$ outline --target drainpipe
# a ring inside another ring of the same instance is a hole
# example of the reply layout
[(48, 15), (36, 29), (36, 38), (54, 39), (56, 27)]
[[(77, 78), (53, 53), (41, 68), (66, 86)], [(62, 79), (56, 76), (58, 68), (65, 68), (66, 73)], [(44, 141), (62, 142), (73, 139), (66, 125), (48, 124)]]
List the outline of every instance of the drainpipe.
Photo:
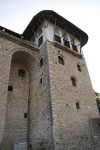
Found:
[(30, 72), (29, 75), (29, 91), (28, 100), (28, 104), (27, 117), (27, 150), (31, 149), (30, 148)]

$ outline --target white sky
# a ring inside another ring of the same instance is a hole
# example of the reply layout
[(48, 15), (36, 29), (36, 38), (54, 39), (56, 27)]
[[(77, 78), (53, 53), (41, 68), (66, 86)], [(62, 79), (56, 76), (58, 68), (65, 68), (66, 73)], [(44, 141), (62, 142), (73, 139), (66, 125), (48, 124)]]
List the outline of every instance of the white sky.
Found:
[(83, 47), (83, 51), (86, 61), (93, 87), (93, 88), (96, 92), (100, 92), (100, 67), (99, 69), (100, 63), (100, 50), (99, 45), (100, 39), (100, 0), (0, 0), (0, 25), (19, 33), (22, 33), (33, 17), (35, 15), (40, 11), (43, 10), (52, 10), (56, 12), (77, 26), (88, 34), (89, 38), (89, 40), (87, 44)]

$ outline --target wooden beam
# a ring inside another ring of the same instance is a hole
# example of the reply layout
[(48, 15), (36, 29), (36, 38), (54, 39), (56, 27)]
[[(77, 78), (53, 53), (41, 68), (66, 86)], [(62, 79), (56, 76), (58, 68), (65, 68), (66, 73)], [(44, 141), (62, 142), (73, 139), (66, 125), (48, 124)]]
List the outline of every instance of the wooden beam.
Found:
[(38, 37), (35, 31), (32, 29), (32, 31), (37, 38), (38, 38)]
[(44, 24), (45, 28), (48, 27), (49, 21), (49, 17), (47, 20), (45, 17), (44, 15), (43, 19), (44, 17), (45, 26)]

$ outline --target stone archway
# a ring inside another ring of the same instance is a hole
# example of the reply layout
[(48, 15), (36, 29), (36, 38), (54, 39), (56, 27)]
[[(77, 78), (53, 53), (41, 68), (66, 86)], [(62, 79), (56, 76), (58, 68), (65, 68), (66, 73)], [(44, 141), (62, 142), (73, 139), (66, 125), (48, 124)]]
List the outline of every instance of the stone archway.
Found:
[(34, 58), (28, 53), (24, 51), (16, 51), (12, 56), (10, 72), (8, 87), (8, 91), (7, 102), (5, 120), (4, 134), (2, 150), (11, 150), (14, 146), (14, 144), (23, 142), (27, 142), (28, 139), (29, 141), (28, 127), (29, 111), (29, 107), (28, 103), (30, 99), (30, 93), (32, 93), (32, 89), (30, 89), (31, 84), (30, 81), (31, 80), (33, 84), (34, 73), (36, 72), (36, 66), (37, 64)]

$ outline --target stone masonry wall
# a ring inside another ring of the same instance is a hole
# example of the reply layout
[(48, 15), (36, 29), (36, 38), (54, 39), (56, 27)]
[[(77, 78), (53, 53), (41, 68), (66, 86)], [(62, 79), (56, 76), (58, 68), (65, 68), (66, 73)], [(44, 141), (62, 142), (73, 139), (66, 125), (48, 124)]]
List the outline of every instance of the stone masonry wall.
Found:
[(10, 57), (7, 52), (5, 45), (4, 47), (5, 40), (2, 38), (0, 38), (0, 143), (2, 140), (4, 126), (5, 112), (6, 108), (7, 92), (7, 87), (9, 78), (10, 64)]
[[(13, 89), (12, 91), (8, 91), (8, 95), (6, 107), (6, 111), (5, 124), (3, 140), (3, 149), (12, 149), (13, 145), (16, 143), (22, 142), (27, 140), (27, 118), (24, 117), (25, 113), (27, 113), (28, 104), (29, 86), (29, 74), (25, 67), (21, 64), (18, 64), (18, 62), (12, 62), (11, 67), (10, 73), (9, 84), (8, 85), (13, 87)], [(24, 78), (18, 76), (18, 73), (19, 69), (22, 69), (26, 71), (26, 77)]]
[[(98, 112), (96, 103), (88, 72), (84, 58), (79, 58), (71, 54), (66, 51), (62, 50), (59, 52), (58, 48), (53, 45), (52, 43), (48, 42), (48, 46), (49, 56), (50, 66), (49, 71), (50, 69), (51, 89), (52, 104), (53, 112), (53, 131), (55, 142), (55, 149), (58, 150), (67, 150), (65, 149), (72, 150), (94, 150), (94, 143), (89, 122), (89, 119), (92, 118), (98, 117)], [(58, 63), (58, 56), (61, 56), (64, 60), (64, 65)], [(71, 77), (74, 77), (76, 80), (76, 87), (72, 86)], [(80, 110), (76, 108), (76, 103), (78, 102), (80, 106)], [(79, 64), (81, 68), (81, 73), (79, 70), (78, 72), (77, 64)]]
[[(0, 88), (1, 86), (0, 95), (1, 96), (0, 103), (0, 148), (3, 150), (12, 150), (15, 144), (23, 142), (27, 142), (27, 136), (29, 136), (30, 143), (33, 150), (67, 150), (95, 150), (94, 140), (90, 126), (90, 119), (97, 118), (99, 114), (97, 108), (95, 100), (94, 95), (85, 61), (83, 57), (81, 58), (75, 56), (63, 50), (59, 51), (53, 44), (47, 41), (43, 44), (39, 50), (31, 46), (29, 47), (22, 43), (13, 40), (9, 40), (6, 36), (1, 36), (0, 39), (0, 78)], [(18, 76), (18, 69), (22, 69), (26, 71), (26, 78), (24, 79)], [(28, 113), (28, 100), (30, 100), (30, 120), (24, 117), (24, 113)], [(58, 63), (58, 56), (61, 56), (64, 60), (64, 65)], [(73, 87), (71, 81), (71, 77), (74, 77), (76, 80), (76, 87)], [(8, 92), (8, 86), (9, 84), (13, 86), (13, 91)], [(78, 71), (77, 64), (79, 64), (82, 72)], [(79, 103), (80, 107), (78, 110), (76, 107), (76, 103)], [(40, 61), (43, 57), (43, 63), (40, 67)], [(29, 130), (29, 134), (27, 131), (27, 124), (29, 124)]]
[[(0, 50), (1, 56), (0, 54), (1, 60), (0, 66), (1, 71), (1, 75), (0, 84), (1, 88), (0, 115), (0, 122), (2, 122), (2, 124), (0, 124), (0, 148), (3, 150), (11, 150), (14, 148), (14, 144), (17, 144), (23, 142), (27, 142), (27, 136), (29, 136), (30, 143), (33, 150), (37, 150), (41, 149), (48, 150), (53, 150), (52, 131), (51, 106), (50, 101), (49, 85), (48, 70), (48, 63), (47, 50), (46, 52), (47, 47), (46, 43), (41, 47), (40, 51), (34, 48), (26, 46), (25, 44), (12, 40), (5, 36), (1, 36), (0, 39)], [(30, 119), (28, 123), (29, 127), (28, 131), (31, 133), (27, 133), (27, 118), (25, 118), (23, 114), (28, 113), (28, 101), (30, 98)], [(18, 69), (22, 69), (26, 71), (26, 78), (22, 78), (18, 76)], [(13, 87), (13, 91), (8, 91), (8, 85), (14, 86)], [(43, 58), (43, 66), (40, 67), (40, 60), (42, 56)], [(42, 81), (41, 83), (41, 79), (42, 77)]]
[[(52, 132), (52, 125), (51, 116), (50, 99), (49, 86), (48, 69), (48, 63), (47, 50), (47, 46), (45, 42), (41, 47), (40, 49), (39, 56), (38, 74), (35, 72), (34, 76), (32, 74), (31, 82), (32, 80), (31, 86), (34, 86), (30, 88), (34, 89), (32, 88), (37, 85), (36, 92), (35, 90), (34, 93), (31, 93), (31, 141), (33, 150), (41, 150), (39, 149), (47, 150), (51, 150), (53, 149)], [(40, 65), (40, 60), (43, 59), (43, 63), (41, 67)], [(33, 80), (33, 78), (34, 78), (38, 80)], [(38, 75), (38, 79), (37, 79), (37, 75)], [(35, 98), (34, 96), (35, 94)], [(38, 102), (37, 100), (38, 98)], [(37, 81), (37, 84), (36, 83)]]
[[(14, 143), (22, 142), (27, 140), (27, 135), (26, 131), (27, 125), (27, 118), (24, 118), (24, 113), (27, 113), (27, 104), (28, 92), (27, 94), (29, 84), (28, 80), (30, 80), (28, 78), (20, 80), (22, 79), (19, 77), (18, 76), (18, 69), (20, 69), (22, 68), (26, 70), (27, 78), (28, 76), (28, 72), (30, 71), (28, 67), (31, 65), (29, 60), (28, 60), (29, 58), (28, 55), (32, 55), (33, 58), (36, 62), (38, 59), (38, 53), (39, 51), (34, 48), (33, 47), (29, 49), (26, 45), (20, 42), (15, 42), (11, 39), (12, 40), (8, 40), (8, 37), (4, 36), (1, 35), (0, 40), (0, 58), (1, 56), (0, 63), (0, 68), (1, 72), (0, 79), (0, 88), (1, 86), (0, 95), (0, 123), (1, 121), (0, 128), (0, 146), (2, 150), (8, 150), (12, 149)], [(8, 92), (8, 86), (10, 83), (13, 87), (13, 91), (12, 92)], [(16, 56), (15, 60), (11, 61), (12, 59), (13, 53), (14, 55), (17, 51), (19, 55), (16, 55)], [(18, 58), (20, 58), (19, 63), (18, 65)], [(28, 58), (28, 59), (25, 60), (25, 57)], [(33, 67), (34, 65), (34, 60), (33, 62)], [(23, 53), (23, 57), (22, 59), (22, 55)]]

